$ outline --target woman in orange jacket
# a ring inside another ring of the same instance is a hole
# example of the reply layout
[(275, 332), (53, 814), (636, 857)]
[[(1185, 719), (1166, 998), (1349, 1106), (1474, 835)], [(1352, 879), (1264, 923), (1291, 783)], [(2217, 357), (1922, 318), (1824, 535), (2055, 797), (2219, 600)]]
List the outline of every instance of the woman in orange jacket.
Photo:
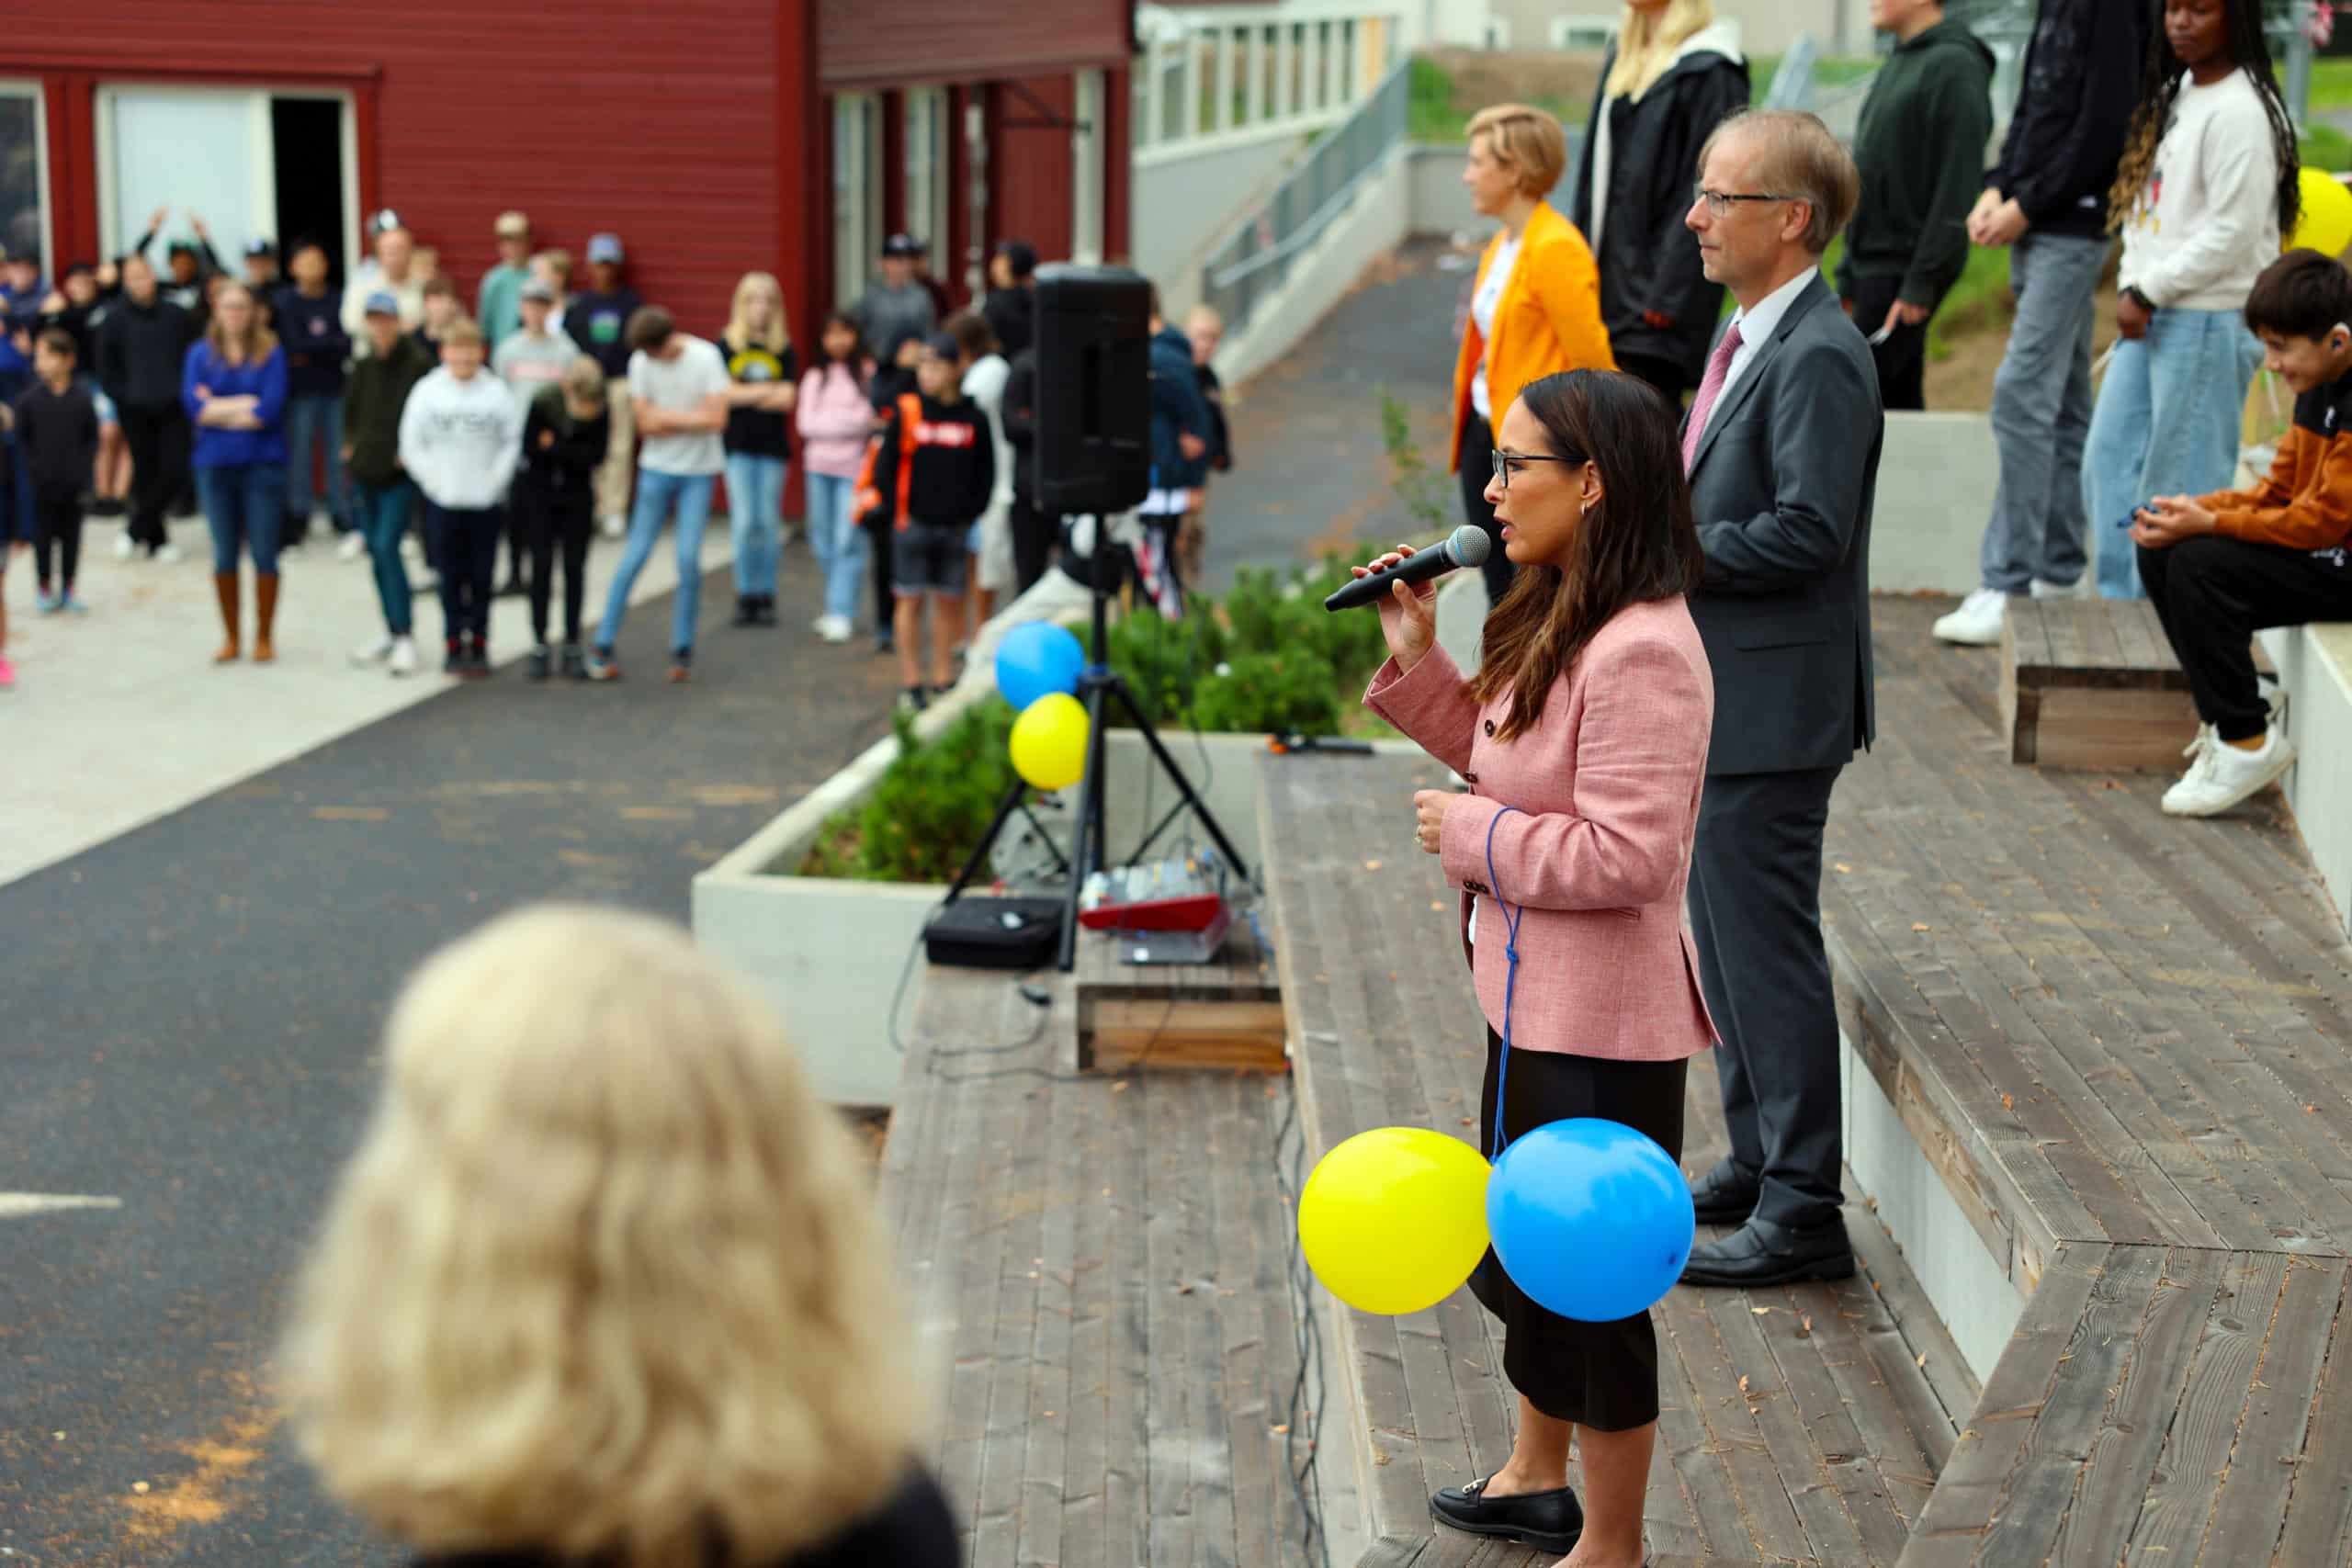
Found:
[[(1487, 501), (1496, 428), (1522, 387), (1547, 375), (1571, 370), (1616, 368), (1600, 313), (1598, 267), (1582, 234), (1544, 199), (1564, 173), (1566, 139), (1556, 118), (1539, 109), (1515, 104), (1489, 107), (1472, 119), (1464, 180), (1479, 212), (1502, 223), (1480, 260), (1455, 368), (1452, 467), (1459, 476), (1466, 519), (1495, 536), (1494, 509)], [(1498, 539), (1483, 568), (1491, 603), (1498, 603), (1514, 572)]]

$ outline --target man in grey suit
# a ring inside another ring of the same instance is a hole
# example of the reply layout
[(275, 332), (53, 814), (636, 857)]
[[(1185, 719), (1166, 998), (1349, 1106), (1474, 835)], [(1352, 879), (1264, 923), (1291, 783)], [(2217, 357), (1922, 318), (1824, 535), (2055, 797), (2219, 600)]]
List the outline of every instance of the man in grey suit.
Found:
[(1749, 1286), (1850, 1276), (1854, 1259), (1842, 1221), (1839, 1036), (1818, 911), (1824, 830), (1837, 775), (1873, 734), (1867, 538), (1884, 423), (1871, 349), (1818, 272), (1818, 260), (1856, 208), (1860, 181), (1851, 157), (1814, 115), (1759, 111), (1726, 119), (1706, 144), (1688, 226), (1696, 235), (1707, 277), (1726, 285), (1740, 307), (1717, 339), (1684, 430), (1683, 452), (1707, 565), (1690, 605), (1708, 651), (1716, 688), (1714, 722), (1689, 894), (1703, 990), (1722, 1040), (1716, 1055), (1732, 1154), (1692, 1185), (1699, 1219), (1740, 1229), (1693, 1249), (1683, 1282)]

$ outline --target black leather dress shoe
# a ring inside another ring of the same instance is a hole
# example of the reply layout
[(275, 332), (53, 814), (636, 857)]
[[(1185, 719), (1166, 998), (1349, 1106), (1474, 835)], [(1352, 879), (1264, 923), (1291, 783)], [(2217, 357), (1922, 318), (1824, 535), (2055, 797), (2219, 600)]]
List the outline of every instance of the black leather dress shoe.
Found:
[(1804, 1280), (1838, 1280), (1854, 1276), (1854, 1256), (1841, 1218), (1806, 1230), (1795, 1230), (1758, 1217), (1751, 1217), (1742, 1227), (1724, 1238), (1694, 1247), (1681, 1275), (1682, 1284), (1746, 1287), (1771, 1286)]
[(1753, 1214), (1761, 1189), (1755, 1177), (1745, 1175), (1728, 1159), (1724, 1159), (1690, 1185), (1697, 1224), (1740, 1224)]
[(1441, 1489), (1430, 1497), (1430, 1513), (1438, 1522), (1463, 1532), (1517, 1542), (1548, 1553), (1565, 1554), (1573, 1551), (1580, 1536), (1583, 1522), (1580, 1505), (1572, 1487), (1493, 1498), (1482, 1495), (1492, 1476), (1464, 1487)]

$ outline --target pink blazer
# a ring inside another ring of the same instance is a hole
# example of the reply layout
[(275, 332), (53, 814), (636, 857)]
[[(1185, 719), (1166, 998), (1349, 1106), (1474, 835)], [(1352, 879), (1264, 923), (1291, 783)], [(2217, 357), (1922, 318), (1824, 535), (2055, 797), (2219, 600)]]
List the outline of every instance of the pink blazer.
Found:
[[(1461, 918), (1466, 930), (1473, 895), (1485, 895), (1473, 960), (1476, 991), (1488, 1024), (1503, 1029), (1507, 964), (1503, 899), (1523, 909), (1516, 944), (1520, 960), (1510, 1017), (1512, 1047), (1621, 1060), (1674, 1060), (1705, 1049), (1716, 1040), (1682, 916), (1713, 709), (1712, 671), (1686, 604), (1679, 598), (1629, 606), (1601, 628), (1549, 695), (1538, 727), (1507, 743), (1494, 738), (1509, 713), (1509, 693), (1482, 707), (1444, 650), (1434, 648), (1407, 674), (1392, 660), (1375, 674), (1364, 702), (1464, 778), (1470, 788), (1448, 806), (1441, 826), (1441, 861), (1449, 885), (1463, 891)], [(1491, 823), (1494, 879), (1488, 886), (1487, 840)]]

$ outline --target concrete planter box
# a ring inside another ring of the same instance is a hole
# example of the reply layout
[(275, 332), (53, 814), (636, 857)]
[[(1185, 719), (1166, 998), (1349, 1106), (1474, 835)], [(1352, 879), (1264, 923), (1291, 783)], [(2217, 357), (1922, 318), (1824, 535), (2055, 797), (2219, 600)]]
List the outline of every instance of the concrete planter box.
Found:
[[(865, 802), (898, 755), (896, 740), (886, 738), (692, 881), (691, 924), (697, 942), (755, 982), (779, 1009), (822, 1097), (845, 1106), (887, 1106), (894, 1100), (901, 1059), (891, 1041), (890, 1010), (923, 926), (945, 892), (944, 886), (865, 882), (795, 875), (831, 815)], [(1162, 739), (1254, 873), (1261, 858), (1255, 779), (1250, 758), (1266, 744), (1263, 735), (1170, 733)], [(1106, 738), (1107, 829), (1113, 858), (1125, 860), (1141, 836), (1178, 804), (1175, 787), (1153, 769), (1139, 732), (1114, 728)], [(925, 714), (917, 729), (927, 738), (990, 692), (960, 691)], [(1203, 833), (1181, 821), (1159, 839), (1153, 852), (1163, 855)]]

